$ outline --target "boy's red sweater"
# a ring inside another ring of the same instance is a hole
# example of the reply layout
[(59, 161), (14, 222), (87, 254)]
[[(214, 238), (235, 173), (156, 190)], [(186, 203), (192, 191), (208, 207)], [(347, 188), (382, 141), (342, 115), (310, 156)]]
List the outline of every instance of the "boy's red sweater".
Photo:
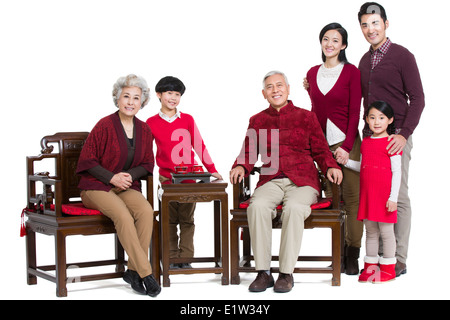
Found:
[(167, 178), (171, 179), (170, 173), (176, 172), (174, 167), (182, 164), (188, 166), (196, 165), (194, 150), (198, 157), (205, 167), (208, 172), (213, 173), (217, 171), (213, 162), (207, 150), (203, 140), (192, 116), (188, 114), (180, 112), (180, 117), (170, 123), (162, 118), (157, 114), (149, 118), (146, 122), (150, 127), (157, 146), (156, 159), (156, 163), (159, 168), (159, 174)]

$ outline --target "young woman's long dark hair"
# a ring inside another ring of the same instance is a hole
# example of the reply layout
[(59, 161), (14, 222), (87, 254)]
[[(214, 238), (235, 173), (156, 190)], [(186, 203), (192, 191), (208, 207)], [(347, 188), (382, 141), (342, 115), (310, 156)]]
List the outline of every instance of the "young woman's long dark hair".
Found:
[[(346, 30), (338, 23), (330, 23), (323, 28), (320, 33), (319, 38), (320, 43), (321, 43), (324, 36), (327, 31), (331, 30), (335, 30), (339, 32), (341, 34), (342, 38), (342, 44), (346, 46), (347, 47), (342, 50), (341, 50), (338, 56), (338, 60), (341, 62), (348, 63), (348, 60), (347, 60), (345, 51), (348, 46), (348, 35)], [(326, 61), (326, 57), (322, 51), (322, 59), (324, 63)]]
[(396, 129), (395, 128), (395, 123), (394, 112), (392, 108), (387, 102), (381, 101), (375, 101), (369, 105), (369, 107), (367, 111), (366, 117), (368, 116), (369, 112), (373, 107), (382, 113), (389, 119), (394, 119), (392, 123), (388, 126), (387, 131), (389, 135), (395, 134)]

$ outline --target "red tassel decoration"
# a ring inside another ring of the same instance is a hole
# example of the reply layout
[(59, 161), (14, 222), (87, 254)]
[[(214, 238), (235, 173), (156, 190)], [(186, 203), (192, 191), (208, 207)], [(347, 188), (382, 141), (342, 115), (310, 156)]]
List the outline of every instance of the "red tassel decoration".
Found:
[(21, 214), (21, 224), (20, 233), (20, 237), (23, 237), (27, 235), (26, 230), (24, 215), (25, 215), (26, 208), (24, 209), (23, 210)]

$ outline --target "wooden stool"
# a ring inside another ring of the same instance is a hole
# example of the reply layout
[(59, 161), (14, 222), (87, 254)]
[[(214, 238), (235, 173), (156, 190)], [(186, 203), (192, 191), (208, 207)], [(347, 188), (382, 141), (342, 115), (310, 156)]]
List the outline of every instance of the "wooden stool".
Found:
[[(169, 275), (176, 274), (217, 273), (222, 273), (222, 285), (229, 285), (229, 266), (228, 243), (228, 196), (226, 192), (227, 183), (217, 180), (210, 183), (182, 183), (178, 184), (168, 183), (162, 183), (161, 187), (163, 190), (160, 207), (161, 245), (161, 253), (163, 284), (164, 287), (170, 287), (170, 282)], [(191, 203), (198, 202), (209, 202), (214, 200), (214, 257), (182, 258), (170, 258), (169, 254), (170, 250), (169, 245), (169, 202)], [(179, 269), (169, 268), (171, 263), (190, 263), (193, 262), (215, 262), (215, 267), (193, 268), (185, 268)]]

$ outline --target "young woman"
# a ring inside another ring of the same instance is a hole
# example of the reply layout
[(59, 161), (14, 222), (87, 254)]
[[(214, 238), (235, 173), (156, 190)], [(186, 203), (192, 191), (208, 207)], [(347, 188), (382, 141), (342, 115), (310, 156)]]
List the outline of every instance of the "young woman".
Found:
[(361, 141), (359, 137), (358, 126), (360, 118), (361, 94), (360, 73), (358, 69), (347, 61), (345, 51), (348, 45), (348, 36), (346, 31), (339, 23), (332, 23), (325, 26), (321, 31), (319, 37), (321, 47), (323, 63), (313, 67), (308, 71), (305, 81), (312, 105), (312, 111), (316, 114), (329, 145), (338, 163), (341, 164), (344, 177), (342, 184), (342, 190), (347, 218), (346, 243), (344, 264), (346, 274), (355, 275), (359, 273), (358, 259), (363, 231), (363, 224), (356, 219), (358, 207), (359, 191), (359, 173), (344, 167), (349, 159), (359, 161)]

